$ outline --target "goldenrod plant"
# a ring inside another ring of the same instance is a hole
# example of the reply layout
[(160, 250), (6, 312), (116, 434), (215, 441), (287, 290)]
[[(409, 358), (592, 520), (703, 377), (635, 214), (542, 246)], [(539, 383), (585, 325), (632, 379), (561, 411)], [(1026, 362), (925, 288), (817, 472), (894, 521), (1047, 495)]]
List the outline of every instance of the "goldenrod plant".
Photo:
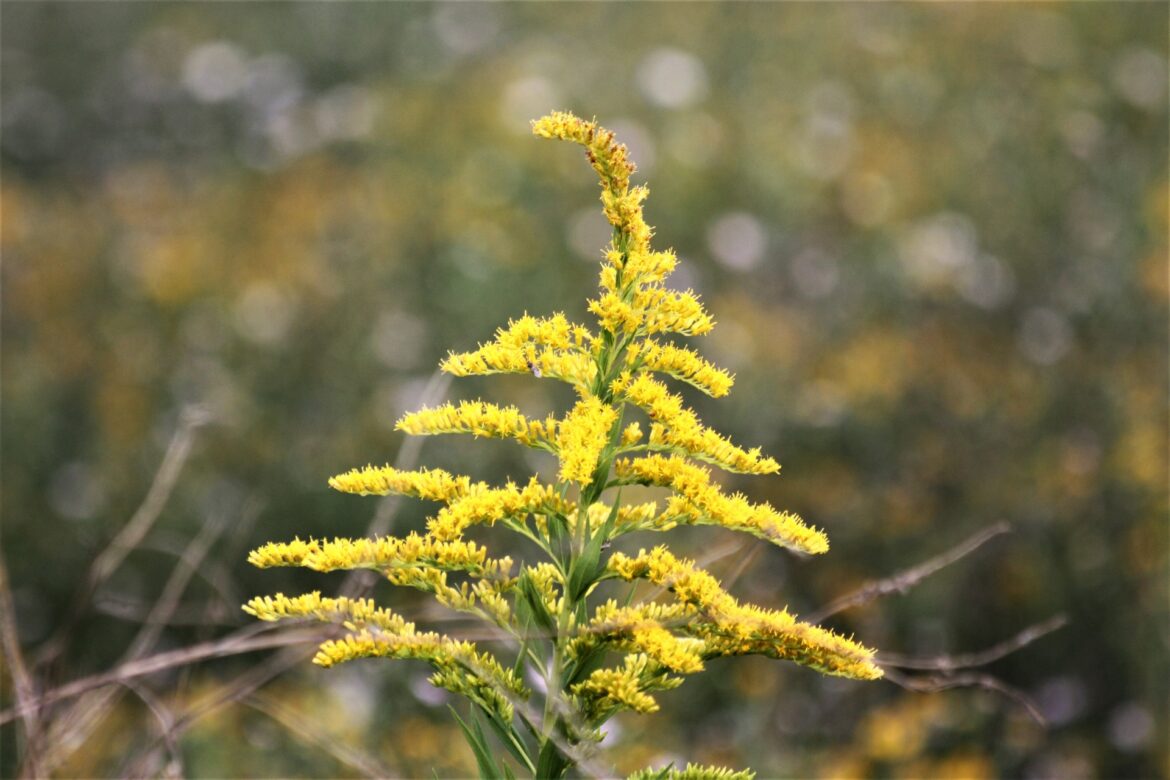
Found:
[[(478, 400), (451, 403), (406, 414), (396, 426), (409, 435), (463, 434), (504, 438), (553, 454), (559, 463), (557, 474), (535, 475), (527, 483), (493, 486), (438, 469), (405, 470), (367, 466), (331, 478), (333, 489), (360, 495), (404, 494), (440, 504), (423, 534), (369, 539), (299, 540), (263, 545), (248, 556), (256, 567), (301, 566), (316, 570), (374, 569), (392, 583), (429, 592), (443, 606), (485, 621), (499, 631), (509, 656), (503, 659), (469, 641), (423, 629), (370, 600), (308, 595), (257, 597), (243, 607), (260, 620), (307, 618), (344, 625), (345, 635), (322, 644), (313, 661), (325, 667), (364, 657), (419, 659), (433, 667), (432, 683), (471, 701), (470, 717), (456, 716), (484, 777), (564, 777), (602, 739), (604, 723), (623, 709), (646, 714), (659, 709), (654, 693), (676, 687), (713, 658), (756, 654), (795, 662), (829, 675), (871, 680), (883, 676), (869, 648), (829, 630), (799, 621), (790, 613), (740, 603), (707, 571), (661, 544), (632, 555), (613, 550), (615, 539), (636, 532), (664, 532), (680, 525), (719, 525), (807, 555), (827, 552), (827, 536), (795, 515), (720, 489), (710, 469), (758, 475), (776, 474), (780, 465), (756, 449), (743, 449), (705, 425), (660, 378), (662, 374), (717, 398), (728, 394), (734, 378), (690, 349), (663, 339), (665, 335), (701, 336), (715, 325), (693, 291), (679, 292), (663, 284), (678, 262), (672, 251), (654, 251), (642, 207), (648, 188), (629, 184), (635, 166), (612, 133), (592, 122), (559, 111), (533, 122), (534, 135), (579, 143), (600, 179), (602, 206), (614, 233), (601, 266), (599, 294), (587, 305), (599, 322), (595, 330), (557, 315), (515, 319), (475, 351), (449, 354), (441, 368), (456, 376), (514, 373), (571, 384), (579, 400), (562, 416), (531, 420), (517, 408)], [(496, 525), (530, 540), (540, 559), (515, 563), (464, 537), (469, 528)], [(636, 778), (746, 778), (753, 773), (692, 765), (640, 771)], [(671, 491), (663, 503), (622, 504), (621, 490), (630, 485), (660, 486)], [(602, 599), (598, 587), (611, 579), (629, 593), (626, 600)], [(654, 600), (633, 600), (639, 580), (654, 585)], [(484, 723), (511, 758), (492, 747)]]

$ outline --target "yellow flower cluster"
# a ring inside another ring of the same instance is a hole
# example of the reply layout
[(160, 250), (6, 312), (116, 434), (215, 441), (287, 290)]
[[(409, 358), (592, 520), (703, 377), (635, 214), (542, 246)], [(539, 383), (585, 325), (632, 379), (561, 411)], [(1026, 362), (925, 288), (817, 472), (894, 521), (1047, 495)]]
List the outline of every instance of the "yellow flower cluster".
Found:
[(627, 353), (627, 364), (639, 366), (647, 370), (665, 373), (679, 380), (686, 382), (712, 397), (721, 397), (727, 395), (733, 383), (733, 376), (704, 359), (691, 349), (670, 344), (662, 344), (651, 339), (631, 346)]
[(620, 444), (624, 447), (631, 447), (637, 444), (641, 439), (643, 435), (640, 423), (636, 422), (632, 422), (626, 426), (621, 435)]
[(401, 635), (414, 633), (414, 624), (406, 621), (400, 616), (387, 609), (377, 607), (372, 599), (359, 599), (321, 597), (319, 590), (291, 598), (279, 593), (274, 596), (254, 597), (242, 609), (260, 620), (271, 622), (283, 619), (300, 618), (311, 618), (324, 622), (341, 622), (353, 631), (358, 624), (375, 627), (384, 632)]
[(539, 376), (547, 376), (571, 383), (582, 390), (595, 380), (596, 368), (592, 355), (596, 337), (583, 326), (571, 324), (561, 313), (549, 318), (536, 318), (526, 315), (518, 320), (510, 321), (508, 327), (499, 330), (495, 341), (482, 345), (474, 352), (452, 353), (440, 364), (443, 370), (456, 376), (483, 375), (497, 373), (533, 373)]
[(654, 661), (645, 654), (636, 653), (625, 656), (622, 667), (596, 670), (586, 680), (571, 687), (572, 692), (582, 699), (591, 718), (603, 718), (608, 714), (620, 709), (628, 709), (641, 713), (656, 712), (660, 707), (648, 691), (664, 690), (676, 687), (682, 683), (682, 678), (671, 677)]
[(447, 541), (459, 539), (468, 527), (480, 524), (491, 525), (504, 518), (521, 516), (531, 513), (554, 511), (563, 511), (564, 506), (556, 487), (542, 484), (534, 476), (524, 488), (519, 488), (513, 483), (509, 482), (502, 488), (474, 487), (468, 494), (444, 508), (427, 522), (428, 533), (437, 539)]
[(828, 549), (828, 540), (824, 533), (807, 525), (796, 514), (777, 511), (767, 503), (753, 504), (740, 494), (727, 495), (711, 482), (709, 471), (676, 456), (653, 455), (640, 458), (618, 460), (615, 464), (615, 472), (621, 481), (670, 487), (681, 495), (671, 498), (664, 513), (666, 517), (688, 524), (718, 525), (733, 530), (746, 532), (780, 546), (811, 554), (825, 553)]
[(693, 291), (677, 292), (654, 286), (636, 289), (630, 301), (617, 292), (609, 291), (588, 303), (589, 311), (597, 315), (604, 329), (617, 333), (635, 334), (676, 333), (689, 336), (705, 335), (714, 327), (714, 323), (704, 309)]
[[(426, 660), (433, 668), (431, 683), (468, 698), (485, 714), (516, 759), (560, 777), (571, 766), (573, 754), (551, 738), (563, 734), (573, 746), (601, 734), (596, 728), (617, 710), (656, 711), (653, 692), (673, 688), (715, 656), (760, 654), (794, 661), (830, 674), (869, 679), (882, 676), (870, 649), (786, 613), (741, 605), (709, 573), (659, 547), (634, 557), (608, 551), (617, 537), (640, 530), (664, 531), (681, 524), (722, 525), (807, 554), (827, 551), (827, 537), (795, 515), (722, 491), (699, 461), (739, 473), (774, 474), (780, 465), (757, 449), (743, 449), (708, 427), (654, 374), (664, 374), (717, 398), (729, 393), (734, 377), (687, 347), (656, 339), (655, 334), (701, 335), (713, 329), (713, 321), (693, 292), (668, 289), (663, 283), (679, 263), (673, 251), (653, 251), (642, 208), (649, 190), (629, 183), (635, 165), (610, 131), (567, 113), (554, 113), (533, 123), (534, 134), (581, 143), (600, 180), (603, 210), (614, 231), (602, 264), (598, 297), (587, 304), (604, 329), (596, 334), (561, 315), (513, 319), (473, 351), (450, 353), (440, 366), (453, 376), (523, 373), (572, 383), (580, 399), (562, 418), (529, 419), (516, 408), (477, 400), (447, 403), (405, 414), (395, 427), (410, 435), (462, 434), (510, 439), (558, 456), (557, 483), (530, 482), (496, 487), (439, 469), (400, 470), (388, 465), (353, 469), (328, 480), (337, 491), (361, 495), (406, 495), (436, 502), (440, 509), (427, 520), (426, 533), (399, 537), (294, 541), (266, 544), (248, 555), (255, 566), (301, 566), (320, 571), (365, 568), (379, 571), (392, 584), (430, 592), (438, 603), (501, 627), (521, 648), (514, 672), (468, 643), (426, 631), (366, 599), (324, 598), (318, 593), (254, 598), (243, 609), (260, 619), (308, 618), (344, 624), (346, 635), (322, 644), (313, 660), (323, 667), (370, 656)], [(512, 727), (514, 701), (529, 694), (518, 676), (529, 662), (539, 666), (549, 689), (538, 760), (532, 761)], [(462, 538), (469, 527), (499, 523), (534, 543), (548, 558), (525, 566), (513, 577), (511, 558), (492, 559), (483, 547)], [(675, 594), (669, 602), (622, 606), (609, 600), (587, 618), (590, 599), (600, 582), (610, 578), (647, 580)], [(661, 511), (657, 502), (612, 506), (601, 500), (607, 489), (636, 484), (663, 486), (673, 491)], [(668, 776), (688, 780), (748, 780), (750, 774), (690, 765)], [(648, 437), (638, 421), (621, 426), (627, 403), (649, 415)], [(595, 668), (608, 651), (624, 654), (618, 668)], [(486, 765), (483, 734), (467, 736)], [(553, 645), (547, 656), (535, 646), (546, 639)]]
[(612, 600), (598, 608), (593, 619), (570, 645), (569, 652), (571, 656), (577, 657), (602, 644), (627, 652), (643, 653), (663, 667), (679, 674), (688, 674), (702, 671), (704, 646), (702, 641), (691, 637), (676, 636), (666, 627), (673, 624), (682, 625), (695, 613), (690, 605), (682, 604), (665, 605), (652, 603), (629, 607), (620, 607)]
[(314, 664), (327, 667), (358, 658), (373, 657), (417, 658), (431, 662), (442, 687), (461, 692), (468, 686), (482, 699), (511, 717), (511, 706), (507, 695), (525, 698), (530, 694), (513, 672), (503, 669), (491, 655), (478, 652), (474, 644), (454, 640), (434, 632), (417, 632), (414, 624), (384, 608), (377, 608), (371, 599), (328, 598), (313, 592), (293, 598), (278, 594), (274, 597), (256, 597), (243, 606), (246, 612), (264, 621), (301, 618), (340, 623), (350, 632), (341, 638), (324, 642), (313, 659)]
[(650, 443), (654, 448), (679, 450), (695, 458), (734, 472), (758, 474), (778, 473), (780, 466), (774, 459), (762, 456), (759, 448), (745, 450), (735, 445), (715, 431), (702, 425), (693, 411), (684, 407), (682, 398), (668, 390), (664, 384), (645, 373), (634, 376), (626, 370), (611, 384), (615, 395), (634, 404), (645, 411), (654, 423), (651, 430)]
[(471, 487), (471, 480), (465, 476), (454, 476), (442, 469), (421, 469), (417, 471), (398, 470), (388, 465), (378, 467), (368, 466), (329, 478), (328, 484), (338, 491), (361, 495), (377, 495), (400, 494), (438, 502), (448, 502), (466, 495)]
[(602, 201), (607, 219), (621, 232), (633, 237), (636, 246), (643, 248), (648, 246), (651, 232), (642, 219), (641, 203), (648, 193), (644, 187), (637, 187), (631, 192), (629, 186), (629, 177), (637, 169), (630, 159), (625, 145), (616, 143), (613, 133), (600, 127), (596, 122), (583, 120), (567, 112), (555, 112), (532, 123), (533, 133), (544, 138), (569, 140), (585, 147), (590, 164), (598, 174), (602, 185)]
[(473, 643), (457, 641), (433, 632), (415, 633), (413, 629), (408, 633), (397, 634), (362, 628), (339, 639), (324, 642), (313, 659), (314, 663), (326, 668), (352, 660), (371, 657), (427, 660), (436, 670), (429, 680), (435, 685), (470, 698), (507, 721), (511, 720), (513, 713), (512, 696), (523, 700), (531, 694), (512, 671), (501, 667), (492, 655), (479, 652)]
[(549, 448), (556, 432), (556, 420), (551, 416), (544, 421), (530, 421), (514, 407), (503, 407), (480, 401), (463, 401), (456, 405), (448, 403), (432, 409), (425, 408), (402, 417), (396, 424), (397, 429), (411, 435), (428, 435), (458, 433), (470, 433), (476, 436), (499, 438), (513, 438), (526, 446)]
[(672, 252), (652, 252), (649, 246), (653, 231), (644, 221), (642, 204), (650, 192), (643, 186), (630, 187), (629, 178), (634, 169), (625, 146), (615, 143), (612, 133), (598, 126), (595, 122), (583, 120), (569, 113), (558, 112), (533, 122), (535, 135), (572, 141), (585, 146), (589, 161), (600, 177), (602, 188), (601, 198), (606, 219), (615, 227), (616, 237), (605, 255), (611, 271), (603, 270), (601, 285), (604, 292), (598, 299), (589, 302), (589, 310), (597, 315), (603, 327), (613, 333), (648, 334), (671, 332), (686, 335), (701, 335), (711, 330), (713, 323), (693, 291), (679, 292), (664, 289), (660, 283), (675, 267), (677, 260)]
[(674, 271), (678, 262), (676, 255), (670, 250), (655, 252), (647, 250), (632, 250), (623, 257), (621, 251), (611, 248), (606, 253), (606, 260), (609, 265), (603, 265), (600, 280), (600, 287), (607, 291), (618, 292), (621, 286), (618, 281), (618, 269), (621, 269), (623, 281), (647, 284), (662, 281)]
[(672, 591), (679, 602), (693, 606), (700, 611), (703, 619), (689, 623), (686, 630), (704, 641), (706, 657), (733, 655), (760, 654), (793, 661), (827, 674), (862, 679), (878, 679), (883, 673), (873, 661), (874, 651), (825, 629), (797, 621), (790, 613), (742, 605), (722, 588), (714, 577), (690, 561), (678, 559), (661, 545), (648, 553), (642, 549), (635, 558), (616, 552), (610, 559), (608, 566), (613, 573), (625, 580), (644, 579)]
[(559, 478), (565, 482), (578, 482), (584, 487), (592, 482), (601, 452), (608, 443), (609, 432), (617, 417), (617, 410), (595, 397), (590, 397), (578, 402), (559, 425), (557, 436), (557, 450), (560, 461)]
[(445, 541), (412, 533), (405, 537), (388, 537), (351, 539), (313, 540), (306, 542), (297, 539), (290, 543), (268, 543), (249, 554), (249, 562), (260, 568), (279, 566), (301, 566), (322, 572), (365, 568), (383, 571), (420, 565), (465, 572), (472, 576), (497, 578), (506, 576), (512, 565), (511, 558), (488, 559), (486, 550), (475, 543), (459, 540)]
[(446, 648), (446, 655), (431, 662), (437, 669), (428, 679), (431, 684), (467, 698), (489, 712), (495, 713), (501, 723), (510, 723), (514, 712), (513, 699), (526, 699), (530, 694), (512, 670), (503, 668), (491, 654), (477, 652), (472, 644), (464, 642), (454, 643)]
[(683, 770), (669, 769), (664, 775), (662, 770), (652, 768), (641, 770), (629, 776), (626, 780), (754, 780), (756, 775), (753, 771), (747, 770), (737, 771), (722, 767), (697, 765), (689, 762)]

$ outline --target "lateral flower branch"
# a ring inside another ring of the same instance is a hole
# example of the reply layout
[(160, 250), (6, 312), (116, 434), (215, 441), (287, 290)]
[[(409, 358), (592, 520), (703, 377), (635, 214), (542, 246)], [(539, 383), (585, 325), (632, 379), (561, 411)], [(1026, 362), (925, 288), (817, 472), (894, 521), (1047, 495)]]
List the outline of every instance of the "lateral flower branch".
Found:
[[(253, 598), (243, 609), (261, 620), (310, 619), (339, 623), (347, 633), (322, 645), (313, 662), (326, 667), (363, 657), (411, 658), (431, 664), (433, 684), (471, 700), (471, 718), (457, 716), (485, 777), (513, 776), (515, 771), (561, 778), (601, 740), (604, 722), (623, 709), (647, 714), (658, 709), (655, 692), (676, 687), (712, 658), (756, 654), (800, 663), (824, 674), (869, 680), (883, 676), (871, 649), (823, 628), (800, 621), (789, 613), (739, 603), (711, 574), (662, 545), (630, 555), (610, 551), (613, 541), (631, 532), (665, 531), (680, 525), (719, 525), (807, 555), (827, 552), (827, 536), (794, 514), (723, 491), (711, 477), (711, 467), (744, 474), (776, 474), (780, 465), (756, 449), (744, 449), (703, 424), (659, 376), (687, 383), (714, 398), (728, 394), (734, 378), (689, 348), (660, 339), (666, 335), (697, 336), (710, 332), (714, 323), (693, 291), (674, 291), (663, 284), (678, 262), (673, 252), (651, 249), (652, 230), (642, 216), (648, 188), (629, 184), (635, 166), (611, 131), (561, 111), (533, 122), (534, 135), (580, 143), (601, 184), (602, 209), (614, 230), (601, 267), (599, 292), (587, 305), (599, 322), (596, 331), (559, 315), (513, 319), (491, 341), (470, 352), (449, 354), (441, 368), (454, 376), (517, 373), (571, 384), (579, 400), (561, 416), (532, 420), (515, 407), (474, 400), (422, 409), (399, 419), (397, 428), (411, 435), (466, 434), (507, 439), (554, 454), (560, 464), (554, 479), (493, 486), (438, 469), (407, 471), (369, 465), (331, 478), (331, 487), (357, 495), (406, 495), (442, 504), (419, 536), (272, 542), (250, 553), (255, 566), (301, 566), (321, 571), (363, 568), (377, 570), (393, 584), (429, 591), (441, 605), (487, 621), (512, 639), (505, 661), (472, 643), (419, 628), (369, 600), (324, 597), (318, 594)], [(470, 527), (496, 525), (521, 535), (537, 545), (544, 560), (516, 564), (463, 537)], [(606, 580), (653, 583), (666, 595), (661, 600), (623, 605), (598, 597), (597, 587)], [(752, 773), (689, 765), (685, 769), (643, 770), (638, 778), (751, 778)], [(622, 505), (621, 487), (652, 484), (672, 491), (667, 501)], [(485, 722), (512, 758), (502, 758), (480, 725)], [(624, 418), (636, 410), (644, 416), (648, 429)], [(524, 681), (540, 678), (539, 694)]]

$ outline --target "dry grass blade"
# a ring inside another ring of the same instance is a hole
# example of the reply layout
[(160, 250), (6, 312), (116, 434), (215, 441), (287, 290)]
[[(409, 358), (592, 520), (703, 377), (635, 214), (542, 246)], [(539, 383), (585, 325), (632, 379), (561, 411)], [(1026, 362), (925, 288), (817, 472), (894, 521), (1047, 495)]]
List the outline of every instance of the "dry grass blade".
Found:
[[(199, 570), (208, 553), (226, 526), (226, 515), (205, 522), (198, 534), (187, 546), (143, 625), (123, 657), (123, 662), (139, 658), (155, 645), (191, 580)], [(120, 698), (121, 688), (110, 686), (97, 693), (84, 697), (54, 721), (43, 758), (46, 769), (51, 770), (67, 759), (72, 749), (83, 744), (95, 727), (100, 724), (102, 717)]]
[[(173, 713), (149, 690), (135, 681), (127, 681), (124, 685), (139, 697), (153, 714), (159, 726), (159, 736), (163, 739), (168, 759), (161, 772), (162, 777), (175, 778), (184, 776), (182, 754), (174, 730), (175, 719)], [(131, 762), (118, 775), (129, 778), (151, 776), (161, 776), (157, 767), (147, 767), (144, 762)]]
[(373, 778), (396, 778), (400, 776), (383, 765), (371, 755), (327, 736), (328, 730), (308, 721), (300, 714), (272, 699), (253, 694), (242, 699), (242, 703), (264, 714), (293, 734), (304, 743), (330, 755), (340, 763), (357, 771), (363, 776)]
[(41, 771), (35, 750), (29, 749), (38, 742), (40, 731), (40, 706), (33, 681), (28, 671), (20, 646), (15, 616), (15, 611), (5, 563), (0, 555), (0, 638), (6, 659), (5, 663), (12, 678), (16, 700), (22, 722), (26, 750), (24, 758), (27, 772), (33, 776), (41, 776)]

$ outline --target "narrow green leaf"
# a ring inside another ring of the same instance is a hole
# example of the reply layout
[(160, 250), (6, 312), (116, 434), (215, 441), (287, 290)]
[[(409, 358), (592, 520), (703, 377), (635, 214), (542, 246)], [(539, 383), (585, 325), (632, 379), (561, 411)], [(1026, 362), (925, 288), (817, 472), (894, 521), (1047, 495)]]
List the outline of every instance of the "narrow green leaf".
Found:
[(556, 780), (561, 777), (569, 767), (569, 763), (551, 739), (545, 741), (538, 759), (535, 777), (544, 780)]
[(481, 708), (481, 714), (485, 716), (489, 725), (507, 750), (531, 772), (536, 771), (532, 760), (529, 756), (526, 748), (519, 736), (512, 727), (510, 723), (506, 723), (493, 711)]
[(500, 777), (501, 773), (483, 737), (482, 730), (477, 727), (475, 731), (479, 734), (473, 732), (459, 715), (454, 708), (449, 706), (465, 737), (475, 756), (481, 780), (495, 780)]
[(546, 516), (550, 545), (563, 570), (565, 562), (571, 557), (571, 536), (568, 531), (567, 519), (559, 513), (553, 512)]
[(554, 636), (556, 632), (556, 624), (555, 620), (549, 611), (539, 591), (526, 570), (521, 576), (518, 581), (519, 592), (522, 598), (522, 602), (526, 608), (528, 617), (532, 620), (541, 631), (544, 636)]
[(519, 648), (516, 662), (513, 668), (513, 673), (518, 679), (523, 679), (525, 668), (527, 664), (527, 654), (529, 638), (529, 633), (532, 621), (532, 615), (531, 610), (526, 607), (521, 615), (521, 610), (517, 609), (517, 619), (521, 626), (521, 634), (522, 639)]
[(608, 541), (614, 527), (620, 505), (620, 490), (603, 526), (592, 535), (586, 544), (580, 556), (574, 561), (569, 575), (568, 594), (571, 601), (576, 602), (596, 581), (603, 567), (600, 560), (602, 546)]

